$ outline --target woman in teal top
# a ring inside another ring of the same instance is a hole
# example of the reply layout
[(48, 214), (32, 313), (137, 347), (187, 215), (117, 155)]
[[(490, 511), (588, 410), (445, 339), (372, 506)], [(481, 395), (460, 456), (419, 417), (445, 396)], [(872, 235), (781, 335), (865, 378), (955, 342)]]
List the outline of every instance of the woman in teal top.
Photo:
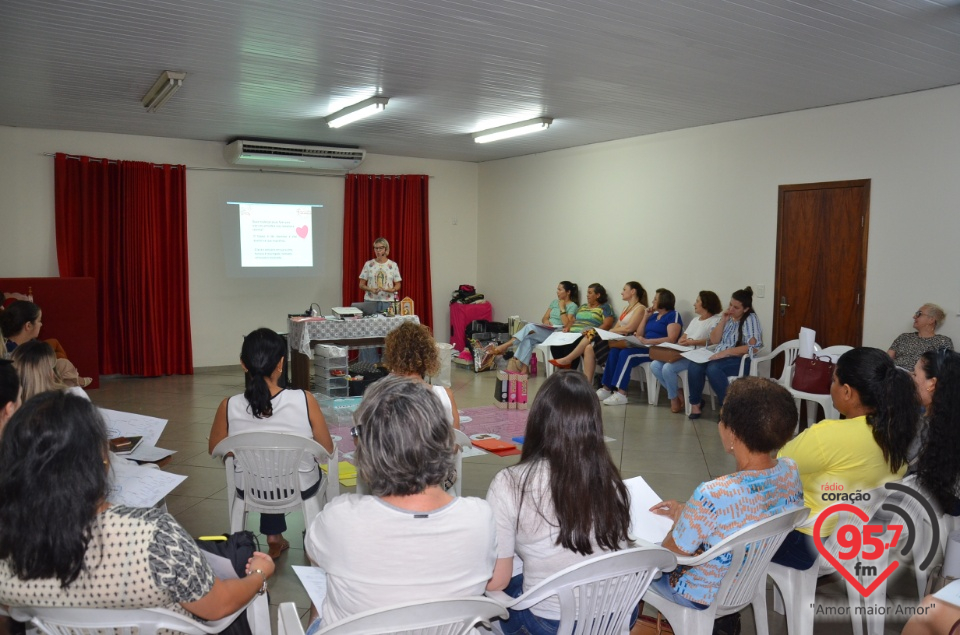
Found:
[[(516, 352), (510, 361), (509, 370), (526, 374), (529, 369), (529, 362), (534, 348), (548, 337), (553, 330), (534, 324), (527, 324), (516, 333), (505, 343), (493, 348), (492, 352), (502, 356), (514, 343), (518, 343)], [(575, 321), (579, 299), (579, 290), (576, 284), (565, 280), (558, 283), (556, 299), (552, 301), (541, 320), (542, 324), (547, 324), (567, 330)]]
[[(563, 328), (563, 332), (580, 333), (599, 328), (605, 330), (609, 330), (613, 324), (615, 319), (614, 311), (608, 302), (608, 297), (605, 288), (600, 283), (593, 283), (588, 287), (587, 296), (587, 302), (578, 307), (573, 322)], [(559, 346), (551, 346), (552, 357), (557, 358), (564, 357), (573, 351), (579, 343), (579, 339), (570, 344)]]

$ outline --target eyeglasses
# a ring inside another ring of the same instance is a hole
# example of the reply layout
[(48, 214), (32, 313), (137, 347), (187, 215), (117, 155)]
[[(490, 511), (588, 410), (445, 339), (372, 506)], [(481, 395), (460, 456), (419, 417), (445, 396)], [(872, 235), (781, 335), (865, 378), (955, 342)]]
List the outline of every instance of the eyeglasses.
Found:
[(921, 311), (917, 311), (913, 316), (914, 318), (918, 318), (922, 316), (929, 317)]
[(359, 430), (360, 426), (356, 424), (356, 426), (351, 427), (350, 432), (351, 437), (355, 440), (359, 438)]

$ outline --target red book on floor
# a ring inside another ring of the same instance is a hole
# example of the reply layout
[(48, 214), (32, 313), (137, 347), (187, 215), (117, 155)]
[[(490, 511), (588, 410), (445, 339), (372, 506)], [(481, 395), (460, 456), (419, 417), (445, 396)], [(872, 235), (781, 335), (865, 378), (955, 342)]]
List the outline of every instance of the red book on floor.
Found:
[(475, 446), (499, 456), (507, 456), (521, 454), (520, 450), (515, 444), (496, 439), (484, 439), (480, 440), (472, 440), (471, 443)]

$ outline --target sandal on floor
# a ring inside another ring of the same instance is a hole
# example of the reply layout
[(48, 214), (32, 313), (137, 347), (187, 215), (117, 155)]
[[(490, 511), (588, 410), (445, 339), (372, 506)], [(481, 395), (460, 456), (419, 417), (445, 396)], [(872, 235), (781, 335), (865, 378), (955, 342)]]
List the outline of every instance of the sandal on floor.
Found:
[(277, 560), (283, 552), (289, 549), (290, 545), (286, 539), (282, 539), (275, 543), (268, 543), (269, 549), (268, 554), (273, 560)]
[(561, 363), (554, 359), (549, 359), (549, 363), (559, 369), (568, 369), (572, 368), (572, 364), (565, 364)]

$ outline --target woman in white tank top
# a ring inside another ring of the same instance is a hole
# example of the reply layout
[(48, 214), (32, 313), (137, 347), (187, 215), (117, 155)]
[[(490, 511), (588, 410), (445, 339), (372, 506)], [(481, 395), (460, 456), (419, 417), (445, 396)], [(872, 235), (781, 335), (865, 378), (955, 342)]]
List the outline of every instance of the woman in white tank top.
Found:
[[(317, 400), (307, 391), (281, 388), (278, 383), (282, 372), (286, 348), (283, 338), (270, 329), (260, 328), (245, 337), (240, 357), (246, 376), (246, 391), (222, 401), (216, 413), (209, 440), (209, 449), (211, 453), (219, 442), (231, 435), (249, 432), (272, 432), (290, 434), (313, 439), (332, 454), (334, 445)], [(277, 559), (290, 545), (282, 535), (286, 528), (284, 514), (261, 514), (260, 533), (266, 535), (271, 558)], [(300, 467), (301, 489), (305, 498), (316, 494), (320, 480), (319, 468), (313, 459), (306, 459)], [(238, 475), (242, 475), (242, 467), (237, 466)]]

